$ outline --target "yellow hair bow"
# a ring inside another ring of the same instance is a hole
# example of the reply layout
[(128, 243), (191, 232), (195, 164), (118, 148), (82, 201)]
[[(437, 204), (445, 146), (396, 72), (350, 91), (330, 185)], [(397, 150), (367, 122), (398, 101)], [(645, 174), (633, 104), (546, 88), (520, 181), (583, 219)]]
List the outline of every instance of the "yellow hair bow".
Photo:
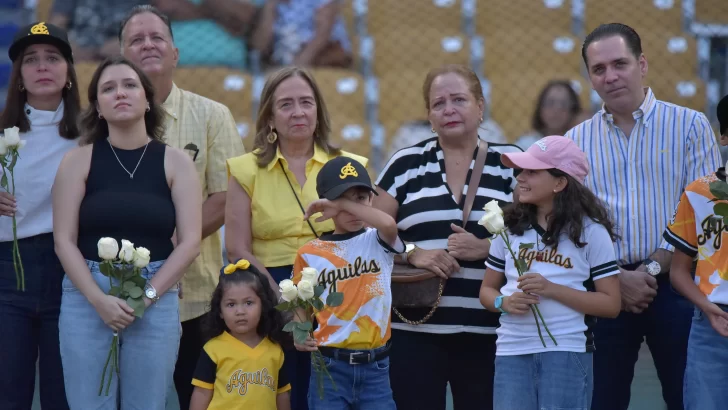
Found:
[(225, 274), (231, 274), (238, 270), (245, 270), (249, 268), (250, 267), (250, 263), (249, 261), (245, 259), (241, 259), (234, 264), (228, 264), (223, 270)]

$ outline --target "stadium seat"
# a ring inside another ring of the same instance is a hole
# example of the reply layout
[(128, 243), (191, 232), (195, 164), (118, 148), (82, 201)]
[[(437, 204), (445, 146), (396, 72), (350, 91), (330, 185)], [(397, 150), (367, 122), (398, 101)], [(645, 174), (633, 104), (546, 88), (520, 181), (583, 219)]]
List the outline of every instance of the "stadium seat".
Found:
[(646, 81), (646, 85), (651, 87), (657, 99), (683, 106), (702, 112), (706, 112), (706, 92), (704, 83), (696, 77), (684, 77), (671, 73), (666, 72), (657, 76), (648, 74)]
[(557, 68), (569, 72), (579, 72), (582, 63), (581, 54), (581, 41), (567, 31), (563, 31), (557, 34), (550, 31), (541, 32), (539, 28), (525, 39), (523, 32), (505, 31), (485, 36), (485, 74), (489, 77), (493, 74), (499, 74), (511, 72), (534, 71), (536, 67), (545, 67), (543, 71)]
[(18, 30), (18, 25), (11, 22), (2, 22), (0, 25), (0, 48), (6, 48), (10, 46), (14, 37)]
[(422, 92), (423, 83), (430, 67), (419, 67), (413, 66), (406, 69), (388, 71), (379, 76), (379, 119), (384, 127), (388, 141), (402, 124), (416, 120), (422, 120), (427, 118), (427, 112)]
[(394, 33), (407, 29), (444, 31), (446, 32), (459, 31), (461, 27), (461, 2), (456, 0), (375, 0), (368, 2), (368, 23), (369, 31), (373, 33), (379, 32)]
[(54, 0), (37, 0), (37, 4), (35, 8), (36, 12), (36, 17), (37, 21), (47, 21), (50, 17), (51, 12)]
[(8, 61), (0, 63), (0, 88), (7, 88), (9, 85), (10, 76), (12, 71), (12, 64)]
[(649, 72), (659, 76), (663, 73), (672, 73), (690, 78), (698, 75), (697, 48), (695, 38), (690, 35), (683, 34), (679, 31), (674, 32), (667, 30), (651, 31), (640, 34), (642, 41), (643, 51), (647, 59)]
[(725, 8), (727, 4), (725, 0), (696, 0), (695, 5), (696, 12), (695, 21), (702, 23), (709, 23), (724, 24), (728, 25), (728, 8)]
[(346, 150), (363, 155), (368, 155), (370, 151), (370, 136), (365, 117), (365, 84), (363, 78), (357, 73), (349, 70), (318, 68), (311, 71), (321, 90), (330, 116), (332, 132), (331, 138), (334, 143)]
[(0, 0), (0, 9), (15, 9), (22, 8), (23, 6), (23, 0)]
[(507, 31), (523, 44), (537, 36), (534, 31), (551, 36), (571, 31), (571, 2), (562, 0), (551, 1), (537, 0), (477, 0), (475, 21), (477, 35), (489, 36)]
[[(585, 0), (585, 29), (587, 34), (601, 24), (618, 22), (629, 25), (641, 35), (649, 31), (658, 31), (679, 32), (682, 26), (682, 15), (681, 2), (677, 1), (656, 2), (660, 4), (666, 4), (666, 8), (658, 8), (653, 0), (612, 0), (608, 2), (601, 0)], [(697, 0), (698, 4), (704, 0)]]
[(460, 31), (456, 30), (445, 31), (427, 27), (415, 27), (409, 26), (393, 31), (379, 31), (373, 32), (374, 42), (374, 73), (378, 76), (382, 76), (389, 72), (409, 68), (415, 65), (430, 68), (445, 64), (452, 63), (470, 65), (470, 42)]

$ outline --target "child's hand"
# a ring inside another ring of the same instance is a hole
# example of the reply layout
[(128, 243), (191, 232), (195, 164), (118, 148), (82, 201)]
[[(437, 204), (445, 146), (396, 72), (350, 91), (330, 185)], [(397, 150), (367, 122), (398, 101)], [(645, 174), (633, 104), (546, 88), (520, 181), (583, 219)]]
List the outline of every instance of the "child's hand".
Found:
[(338, 200), (336, 201), (330, 201), (327, 199), (319, 199), (310, 203), (304, 215), (304, 220), (308, 220), (312, 216), (317, 213), (321, 212), (322, 216), (316, 219), (315, 222), (322, 222), (331, 218), (337, 215), (340, 211)]
[(306, 340), (304, 344), (298, 344), (298, 343), (294, 341), (294, 345), (297, 350), (299, 351), (306, 352), (310, 352), (317, 351), (318, 349), (316, 340), (309, 336)]
[(526, 273), (518, 278), (517, 281), (519, 282), (518, 287), (520, 289), (525, 293), (535, 294), (546, 297), (548, 298), (553, 287), (553, 283), (548, 280), (538, 273)]
[(728, 337), (728, 312), (723, 311), (720, 307), (713, 303), (710, 303), (704, 311), (710, 321), (711, 325), (717, 333), (724, 337)]
[(530, 312), (530, 305), (537, 304), (539, 301), (538, 297), (534, 295), (530, 295), (522, 292), (516, 292), (511, 295), (504, 298), (502, 308), (505, 311), (510, 314), (524, 314)]

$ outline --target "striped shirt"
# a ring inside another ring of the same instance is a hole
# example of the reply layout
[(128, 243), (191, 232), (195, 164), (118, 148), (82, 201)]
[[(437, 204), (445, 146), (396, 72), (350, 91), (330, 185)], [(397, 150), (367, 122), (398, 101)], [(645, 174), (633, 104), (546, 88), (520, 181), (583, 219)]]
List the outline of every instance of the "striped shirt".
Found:
[(649, 257), (659, 248), (671, 250), (675, 249), (661, 238), (682, 194), (688, 184), (700, 177), (710, 174), (720, 167), (721, 158), (714, 133), (705, 115), (688, 108), (657, 100), (651, 89), (647, 88), (645, 100), (633, 114), (636, 123), (629, 137), (615, 125), (612, 114), (608, 113), (604, 107), (593, 116), (566, 133), (585, 153), (591, 165), (591, 171), (585, 183), (605, 204), (612, 214), (621, 237), (614, 245), (618, 264), (623, 265), (638, 263)]
[[(446, 182), (444, 155), (436, 136), (400, 150), (393, 155), (380, 174), (377, 185), (397, 200), (399, 206), (396, 218), (401, 239), (422, 249), (447, 249), (448, 236), (453, 233), (451, 223), (462, 226), (463, 205), (477, 150), (473, 155), (460, 203), (456, 202)], [(495, 334), (499, 315), (485, 310), (479, 300), (479, 292), (484, 274), (484, 259), (473, 261), (457, 260), (462, 269), (448, 279), (438, 308), (430, 319), (422, 325), (409, 325), (404, 323), (394, 314), (392, 318), (392, 328), (396, 329), (434, 333), (454, 333), (465, 332), (487, 334)], [(476, 223), (484, 214), (483, 208), (487, 202), (495, 199), (502, 206), (512, 201), (512, 193), (516, 183), (513, 170), (503, 166), (500, 160), (502, 153), (521, 151), (517, 146), (491, 143), (470, 216), (465, 229), (480, 239), (491, 236), (484, 227)], [(397, 309), (408, 320), (419, 320), (429, 312), (429, 308)]]

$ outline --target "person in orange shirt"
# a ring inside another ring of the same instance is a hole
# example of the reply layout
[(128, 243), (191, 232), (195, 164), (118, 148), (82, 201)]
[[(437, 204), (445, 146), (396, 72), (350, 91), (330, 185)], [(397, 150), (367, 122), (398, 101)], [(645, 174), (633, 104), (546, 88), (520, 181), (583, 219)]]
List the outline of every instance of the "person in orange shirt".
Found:
[[(688, 185), (664, 234), (666, 241), (675, 247), (670, 270), (670, 279), (672, 287), (695, 305), (688, 343), (687, 362), (684, 379), (684, 409), (689, 410), (716, 410), (725, 408), (728, 397), (728, 392), (725, 388), (728, 378), (728, 251), (722, 247), (725, 236), (726, 224), (720, 216), (716, 219), (714, 208), (717, 204), (725, 205), (725, 201), (717, 201), (710, 185), (721, 182), (726, 188), (726, 169), (722, 166), (713, 174), (700, 178)], [(722, 146), (728, 146), (728, 95), (718, 105), (719, 130), (721, 135), (719, 141)], [(691, 273), (695, 258), (697, 262), (694, 278)]]
[[(333, 233), (324, 235), (300, 248), (295, 259), (293, 282), (298, 284), (302, 280), (304, 268), (311, 267), (318, 272), (317, 284), (326, 288), (321, 296), (324, 301), (330, 292), (342, 292), (345, 299), (340, 306), (325, 309), (315, 315), (318, 325), (314, 332), (315, 339), (309, 338), (305, 344), (295, 344), (299, 351), (320, 351), (331, 377), (317, 378), (318, 363), (313, 363), (309, 388), (309, 408), (348, 409), (356, 405), (362, 409), (396, 409), (389, 381), (389, 365), (391, 301), (391, 275), (395, 254), (404, 253), (404, 243), (399, 239), (397, 225), (391, 216), (371, 206), (375, 190), (365, 167), (354, 159), (341, 156), (326, 163), (317, 177), (317, 192), (320, 198), (309, 205), (304, 219), (321, 212), (320, 220), (333, 219), (335, 229)], [(318, 378), (323, 382), (323, 397), (316, 393)]]

